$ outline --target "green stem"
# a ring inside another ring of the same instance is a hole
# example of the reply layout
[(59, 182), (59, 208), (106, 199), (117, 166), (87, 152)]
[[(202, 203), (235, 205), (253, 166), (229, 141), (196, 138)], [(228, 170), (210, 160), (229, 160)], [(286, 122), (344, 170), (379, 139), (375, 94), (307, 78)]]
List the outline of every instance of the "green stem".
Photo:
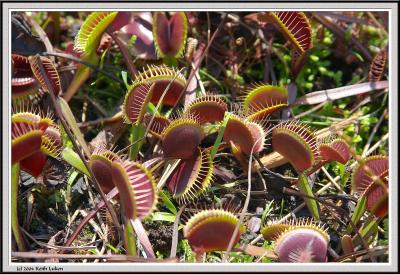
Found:
[(129, 156), (131, 160), (135, 160), (137, 157), (139, 153), (141, 147), (144, 141), (143, 139), (145, 132), (146, 129), (140, 124), (138, 125), (133, 125), (132, 128), (130, 138), (130, 143), (133, 144), (130, 149), (129, 154)]
[(226, 111), (224, 119), (219, 129), (218, 135), (212, 148), (211, 153), (211, 159), (215, 159), (214, 158), (218, 150), (220, 144), (221, 144), (225, 129), (230, 117), (230, 113)]
[(19, 251), (27, 251), (27, 249), (25, 241), (22, 234), (18, 220), (18, 203), (19, 175), (20, 169), (19, 162), (12, 166), (12, 170), (11, 191), (11, 221), (12, 231), (18, 247)]
[(164, 57), (163, 59), (163, 63), (168, 66), (173, 67), (177, 67), (178, 63), (177, 65), (177, 59), (173, 57)]
[(74, 77), (66, 92), (64, 96), (63, 95), (64, 100), (68, 102), (75, 94), (83, 84), (89, 77), (92, 70), (90, 68), (83, 65), (79, 65)]
[[(80, 64), (70, 85), (65, 93), (64, 98), (65, 101), (68, 102), (90, 76), (92, 69), (82, 64)], [(81, 57), (83, 61), (85, 61), (95, 66), (99, 65), (99, 58), (96, 53), (97, 52), (91, 52), (87, 54), (85, 54)]]
[[(308, 196), (314, 197), (314, 195), (306, 177), (307, 176), (302, 173), (301, 173), (298, 180), (297, 187), (298, 187), (300, 192), (307, 195)], [(304, 198), (307, 207), (315, 220), (319, 220), (320, 219), (318, 207), (316, 200), (307, 198)]]
[(124, 233), (125, 239), (124, 237), (125, 242), (125, 246), (127, 253), (127, 255), (135, 256), (137, 255), (136, 244), (136, 238), (134, 230), (130, 221), (126, 219), (125, 224), (125, 229)]

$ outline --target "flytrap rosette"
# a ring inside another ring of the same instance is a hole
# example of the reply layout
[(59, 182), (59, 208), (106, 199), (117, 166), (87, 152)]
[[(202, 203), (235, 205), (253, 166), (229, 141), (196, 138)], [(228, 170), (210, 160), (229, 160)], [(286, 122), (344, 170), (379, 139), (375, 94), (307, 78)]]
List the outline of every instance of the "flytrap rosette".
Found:
[(155, 180), (150, 171), (142, 165), (136, 162), (126, 160), (122, 162), (118, 161), (113, 161), (111, 164), (111, 174), (113, 183), (118, 189), (120, 199), (124, 209), (124, 214), (127, 219), (135, 219), (137, 218), (142, 219), (148, 216), (156, 207), (158, 200), (158, 195)]
[(211, 159), (210, 152), (206, 149), (197, 148), (198, 152), (190, 159), (181, 160), (177, 167), (167, 180), (167, 187), (172, 194), (174, 199), (177, 199), (180, 204), (185, 204), (196, 199), (206, 191), (212, 182), (213, 176), (213, 163)]
[(310, 24), (308, 19), (303, 12), (283, 11), (285, 12), (269, 12), (268, 15), (272, 20), (279, 28), (283, 34), (291, 43), (296, 51), (303, 53), (312, 48), (312, 33)]
[[(353, 191), (365, 197), (367, 201), (367, 209), (377, 216), (383, 218), (388, 214), (388, 184), (389, 164), (387, 156), (379, 155), (374, 156), (370, 156), (360, 161), (354, 170), (351, 181)], [(379, 178), (381, 183), (377, 182)]]
[(177, 104), (180, 97), (183, 92), (186, 85), (186, 80), (184, 76), (177, 70), (175, 68), (171, 68), (165, 65), (151, 65), (137, 75), (135, 80), (131, 86), (128, 92), (130, 94), (134, 94), (138, 92), (137, 90), (141, 88), (144, 85), (150, 85), (154, 83), (153, 94), (150, 100), (151, 103), (156, 104), (158, 103), (167, 87), (169, 87), (162, 101), (163, 105), (174, 106)]
[(219, 97), (215, 95), (205, 95), (200, 97), (196, 98), (189, 103), (185, 109), (185, 114), (193, 115), (198, 118), (200, 124), (210, 123), (222, 121), (227, 110), (227, 105), (224, 100)]
[(268, 117), (270, 114), (288, 106), (288, 92), (286, 88), (270, 85), (258, 84), (260, 85), (255, 85), (249, 90), (244, 98), (243, 103), (243, 110), (248, 119), (256, 121), (262, 120)]
[(320, 157), (317, 146), (317, 140), (315, 134), (311, 129), (311, 128), (301, 122), (293, 120), (293, 121), (283, 122), (272, 130), (272, 145), (273, 149), (283, 156), (300, 172), (306, 171), (312, 167), (318, 162)]
[[(230, 241), (233, 235), (235, 228), (239, 222), (239, 219), (230, 211), (222, 209), (210, 209), (208, 210), (203, 210), (195, 214), (188, 220), (183, 229), (184, 236), (188, 241), (191, 248), (196, 254), (202, 254), (206, 252), (219, 251), (223, 251), (227, 250)], [(245, 227), (241, 224), (239, 230), (232, 244), (238, 243), (240, 237), (245, 231)]]
[(196, 117), (192, 116), (184, 116), (174, 120), (163, 130), (162, 135), (162, 149), (164, 153), (164, 157), (168, 158), (181, 159), (188, 159), (193, 157), (197, 153), (197, 149), (201, 141), (204, 137), (203, 129), (199, 123)]
[(42, 93), (39, 89), (38, 81), (34, 77), (31, 67), (29, 63), (28, 57), (16, 54), (12, 54), (12, 76), (11, 80), (12, 98), (13, 102), (19, 102), (29, 100), (42, 95)]
[(182, 57), (185, 46), (187, 36), (188, 28), (188, 21), (184, 12), (176, 12), (171, 15), (169, 19), (165, 12), (155, 12), (153, 16), (153, 26), (152, 30), (157, 54), (160, 58), (169, 57), (177, 58)]
[(280, 262), (304, 263), (313, 262), (325, 262), (327, 259), (327, 251), (329, 240), (329, 236), (321, 224), (315, 222), (310, 219), (306, 219), (302, 218), (302, 219), (286, 221), (282, 223), (273, 222), (265, 226), (261, 231), (261, 232), (265, 239), (275, 241), (274, 250), (278, 257)]

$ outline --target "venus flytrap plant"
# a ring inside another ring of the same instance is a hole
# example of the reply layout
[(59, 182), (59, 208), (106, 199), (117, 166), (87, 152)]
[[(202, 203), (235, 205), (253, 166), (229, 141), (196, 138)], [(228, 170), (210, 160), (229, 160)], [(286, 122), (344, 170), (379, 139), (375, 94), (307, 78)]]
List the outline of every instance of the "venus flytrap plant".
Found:
[(184, 12), (175, 12), (169, 19), (165, 12), (155, 12), (153, 16), (153, 25), (152, 29), (155, 45), (156, 51), (159, 58), (164, 58), (165, 63), (169, 63), (172, 64), (176, 62), (176, 58), (182, 57), (185, 46), (188, 29), (188, 21)]
[(282, 223), (272, 222), (264, 226), (261, 231), (264, 239), (275, 241), (274, 248), (275, 253), (277, 254), (280, 262), (302, 263), (319, 262), (325, 262), (327, 259), (327, 252), (329, 240), (329, 236), (321, 224), (315, 222), (310, 219), (301, 219), (295, 220), (290, 220)]
[(386, 65), (388, 58), (388, 53), (386, 48), (385, 48), (381, 50), (380, 50), (373, 59), (370, 65), (368, 77), (368, 80), (373, 82), (380, 81), (384, 75)]
[(156, 113), (151, 124), (150, 123), (152, 116), (153, 115), (147, 114), (146, 114), (143, 119), (143, 124), (147, 127), (149, 128), (149, 132), (154, 136), (159, 139), (162, 139), (162, 132), (170, 125), (171, 121), (170, 119), (164, 116)]
[(162, 139), (162, 148), (164, 153), (164, 157), (168, 158), (183, 159), (188, 159), (194, 156), (201, 141), (204, 137), (203, 129), (199, 123), (198, 118), (190, 114), (189, 116), (178, 118), (172, 121), (163, 131), (161, 135)]
[(227, 110), (227, 105), (224, 100), (214, 95), (207, 94), (200, 97), (193, 99), (185, 108), (184, 114), (194, 115), (198, 119), (200, 124), (211, 123), (222, 121)]
[(130, 159), (136, 159), (139, 152), (141, 146), (143, 142), (138, 141), (144, 137), (145, 130), (141, 124), (143, 118), (147, 110), (148, 105), (152, 97), (154, 89), (156, 84), (142, 83), (144, 84), (140, 85), (135, 89), (130, 89), (126, 95), (124, 102), (122, 106), (123, 111), (123, 115), (125, 123), (132, 124), (131, 143), (135, 143), (130, 149), (129, 156), (130, 154)]
[[(200, 211), (191, 217), (186, 223), (183, 230), (184, 236), (188, 241), (191, 248), (196, 255), (197, 262), (203, 253), (214, 251), (224, 251), (227, 249), (235, 228), (239, 221), (237, 217), (233, 213), (228, 210), (220, 209), (209, 209)], [(234, 240), (234, 244), (238, 242), (241, 234), (245, 232), (245, 227), (241, 225), (238, 233)]]
[[(353, 172), (351, 181), (353, 191), (366, 198), (366, 208), (378, 217), (383, 218), (388, 214), (388, 183), (389, 165), (387, 156), (379, 155), (374, 156), (370, 156), (362, 160), (356, 167)], [(380, 185), (374, 177), (378, 177), (386, 185)]]
[[(297, 184), (298, 187), (301, 192), (309, 196), (314, 196), (306, 177), (307, 171), (313, 168), (319, 161), (320, 157), (317, 146), (317, 140), (313, 131), (305, 125), (297, 121), (288, 121), (280, 124), (272, 130), (272, 143), (273, 149), (285, 157), (300, 174)], [(317, 203), (315, 200), (306, 198), (305, 201), (310, 211), (315, 219), (319, 220), (319, 215)]]
[(48, 156), (56, 158), (62, 150), (62, 142), (59, 128), (52, 119), (50, 115), (39, 112), (32, 112), (21, 109), (15, 109), (11, 119), (12, 129), (12, 164), (19, 162), (21, 169), (36, 177), (42, 172)]
[(206, 149), (202, 149), (198, 148), (198, 152), (189, 159), (181, 160), (177, 167), (167, 180), (167, 186), (174, 198), (178, 200), (180, 204), (185, 204), (196, 199), (208, 189), (213, 179), (213, 162), (211, 159), (210, 152)]
[(142, 86), (147, 84), (148, 85), (155, 84), (153, 91), (153, 94), (150, 100), (151, 103), (156, 104), (159, 102), (162, 95), (167, 86), (169, 85), (169, 88), (166, 94), (163, 98), (162, 103), (164, 105), (173, 106), (177, 105), (180, 96), (183, 91), (187, 81), (182, 73), (176, 69), (163, 65), (156, 66), (154, 65), (149, 66), (137, 74), (135, 80), (128, 91), (129, 95), (131, 93), (135, 94), (137, 89), (141, 89)]
[[(59, 75), (55, 66), (51, 59), (36, 55), (28, 58), (32, 71), (35, 77), (38, 81), (45, 92), (50, 92), (51, 89), (55, 96), (61, 95), (62, 91), (61, 84)], [(49, 80), (52, 87), (50, 89), (47, 85), (42, 72), (39, 67), (38, 62), (39, 58), (44, 68), (44, 72)]]
[(312, 48), (312, 38), (311, 27), (307, 17), (303, 12), (283, 11), (285, 12), (273, 12), (261, 13), (258, 15), (258, 19), (263, 22), (273, 22), (279, 29), (282, 33), (291, 43), (294, 48), (297, 52), (302, 53), (306, 52), (308, 49)]
[(243, 109), (244, 113), (248, 118), (249, 120), (258, 121), (263, 120), (269, 116), (270, 114), (283, 108), (288, 106), (288, 93), (287, 89), (281, 87), (269, 85), (262, 84), (258, 84), (252, 86), (248, 91), (246, 96), (244, 96), (243, 103)]
[(12, 76), (11, 80), (12, 98), (14, 104), (15, 104), (36, 98), (40, 97), (43, 93), (39, 88), (38, 83), (33, 74), (28, 58), (22, 55), (12, 54)]
[[(241, 164), (244, 171), (247, 171), (247, 161), (245, 156), (250, 154), (255, 144), (254, 153), (258, 153), (263, 150), (265, 141), (265, 134), (263, 126), (257, 122), (249, 121), (246, 119), (234, 114), (231, 114), (227, 123), (224, 133), (223, 139), (226, 143), (230, 144), (233, 154), (238, 160)], [(258, 141), (256, 140), (261, 139)]]
[[(117, 16), (118, 12), (92, 12), (86, 19), (82, 25), (75, 39), (74, 48), (75, 51), (81, 54), (81, 59), (95, 66), (99, 63), (99, 58), (96, 52), (98, 46), (101, 40), (102, 35)], [(91, 72), (90, 68), (80, 64), (71, 83), (64, 96), (64, 99), (68, 102), (72, 97), (89, 77)]]
[(14, 112), (11, 118), (12, 156), (12, 200), (11, 204), (12, 212), (12, 230), (18, 246), (19, 250), (23, 251), (27, 250), (26, 244), (21, 232), (18, 221), (18, 192), (20, 180), (20, 170), (23, 170), (35, 177), (39, 177), (45, 168), (49, 156), (53, 157), (57, 157), (62, 147), (62, 141), (58, 126), (54, 122), (49, 114), (34, 110), (28, 106), (24, 105), (20, 105), (14, 109)]
[[(138, 163), (127, 160), (122, 162), (116, 161), (111, 162), (111, 171), (112, 181), (118, 189), (126, 222), (130, 222), (145, 250), (147, 256), (151, 258), (155, 258), (155, 255), (147, 236), (141, 225), (140, 219), (142, 219), (149, 215), (155, 208), (157, 203), (158, 197), (155, 181), (152, 174), (145, 167)], [(126, 239), (127, 249), (130, 245), (128, 239)]]
[(262, 13), (258, 14), (258, 19), (262, 22), (271, 22), (275, 24), (281, 32), (292, 45), (293, 47), (292, 53), (291, 70), (292, 77), (296, 78), (308, 57), (308, 51), (313, 47), (312, 40), (312, 29), (308, 19), (304, 13), (302, 12), (284, 11), (286, 12), (270, 12)]

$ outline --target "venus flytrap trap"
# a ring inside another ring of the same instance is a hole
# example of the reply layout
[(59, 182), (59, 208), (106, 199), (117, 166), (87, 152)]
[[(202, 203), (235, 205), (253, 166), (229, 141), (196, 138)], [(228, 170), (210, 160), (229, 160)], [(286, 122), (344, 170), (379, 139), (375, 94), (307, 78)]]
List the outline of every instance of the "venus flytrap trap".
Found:
[(280, 262), (302, 263), (319, 262), (325, 262), (327, 258), (327, 251), (329, 240), (329, 236), (321, 224), (310, 219), (301, 219), (295, 220), (291, 219), (281, 223), (275, 221), (267, 223), (262, 229), (261, 232), (265, 240), (274, 241), (274, 251), (278, 256)]
[(155, 84), (150, 102), (154, 104), (158, 103), (165, 89), (169, 84), (169, 88), (167, 92), (162, 101), (162, 105), (173, 106), (178, 105), (178, 100), (183, 92), (186, 85), (186, 80), (184, 76), (177, 69), (169, 67), (165, 65), (153, 66), (148, 66), (141, 72), (137, 74), (134, 82), (130, 87), (129, 93), (135, 93), (136, 89), (140, 89), (142, 85), (149, 84), (147, 85)]
[(198, 152), (189, 159), (181, 160), (176, 169), (170, 176), (167, 181), (167, 187), (173, 195), (173, 198), (177, 199), (181, 204), (185, 204), (197, 198), (207, 190), (211, 183), (213, 178), (213, 162), (211, 159), (210, 152), (206, 149), (202, 149), (198, 148)]
[[(209, 209), (200, 211), (191, 217), (187, 222), (184, 227), (183, 233), (195, 255), (196, 253), (197, 262), (203, 253), (214, 251), (224, 251), (227, 249), (235, 228), (239, 221), (237, 217), (234, 214), (227, 210), (221, 209)], [(239, 240), (241, 234), (245, 232), (245, 227), (241, 224), (240, 230), (234, 240), (236, 244)]]
[(18, 102), (22, 102), (34, 99), (41, 96), (43, 92), (39, 89), (39, 85), (37, 81), (34, 77), (29, 61), (27, 57), (17, 54), (12, 54), (12, 76), (11, 80), (12, 96), (13, 103), (18, 104)]
[(288, 92), (286, 88), (275, 86), (262, 84), (258, 84), (252, 86), (248, 91), (243, 101), (243, 107), (244, 113), (248, 118), (250, 120), (258, 121), (266, 119), (271, 113), (278, 111), (283, 108), (288, 106)]
[[(75, 38), (74, 45), (74, 51), (81, 54), (81, 59), (93, 65), (97, 65), (99, 61), (99, 58), (96, 51), (100, 43), (102, 35), (117, 16), (119, 12), (92, 12), (85, 20)], [(68, 102), (90, 76), (91, 70), (90, 68), (80, 64), (75, 74), (73, 79), (64, 96), (64, 99)]]
[(155, 12), (153, 16), (153, 26), (152, 30), (157, 54), (159, 58), (164, 58), (166, 63), (171, 63), (176, 58), (180, 58), (183, 56), (183, 52), (185, 48), (186, 41), (188, 29), (188, 21), (186, 16), (184, 12), (176, 12), (172, 14), (170, 18), (168, 18), (166, 13), (162, 12)]
[[(366, 198), (366, 208), (378, 217), (383, 218), (388, 214), (388, 180), (389, 164), (387, 156), (379, 155), (374, 156), (370, 156), (362, 160), (356, 167), (353, 172), (351, 181), (353, 191)], [(379, 183), (377, 178), (379, 178), (383, 184)]]
[(204, 133), (202, 128), (196, 116), (191, 115), (189, 116), (183, 116), (172, 121), (163, 131), (161, 135), (162, 141), (162, 146), (164, 157), (168, 158), (183, 159), (187, 159), (193, 157), (197, 153), (197, 149), (201, 141), (204, 137)]

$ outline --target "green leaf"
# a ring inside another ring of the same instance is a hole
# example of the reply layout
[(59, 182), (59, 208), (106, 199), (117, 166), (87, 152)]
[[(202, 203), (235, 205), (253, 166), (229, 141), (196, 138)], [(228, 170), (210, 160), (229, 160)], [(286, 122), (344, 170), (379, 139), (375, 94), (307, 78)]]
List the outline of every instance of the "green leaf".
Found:
[(161, 190), (160, 190), (159, 194), (161, 197), (163, 201), (163, 203), (169, 211), (175, 215), (177, 214), (177, 210), (175, 206), (171, 201), (167, 195)]
[(70, 148), (69, 147), (65, 147), (62, 152), (61, 154), (63, 159), (72, 166), (82, 173), (83, 173), (89, 177), (90, 177), (90, 174), (83, 162), (77, 153)]
[(273, 209), (272, 207), (274, 200), (271, 200), (267, 205), (266, 203), (265, 209), (262, 215), (261, 219), (261, 223), (263, 224), (266, 217), (270, 214)]
[(25, 251), (27, 250), (26, 245), (18, 220), (18, 195), (19, 183), (20, 167), (19, 162), (18, 162), (13, 165), (12, 164), (11, 177), (11, 224), (12, 232), (13, 234), (18, 247), (19, 251)]
[(135, 160), (136, 159), (143, 144), (145, 140), (146, 139), (143, 139), (146, 128), (141, 124), (137, 124), (139, 125), (132, 125), (130, 139), (130, 143), (133, 144), (130, 149), (129, 154), (129, 156), (131, 160)]
[(218, 135), (213, 146), (210, 155), (211, 153), (211, 159), (213, 160), (218, 150), (220, 144), (222, 140), (227, 123), (230, 117), (230, 113), (226, 111), (224, 119), (222, 122), (221, 126), (220, 126)]
[(136, 43), (137, 37), (136, 35), (132, 35), (129, 40), (128, 43), (128, 45), (132, 47)]
[(129, 86), (127, 77), (128, 75), (126, 71), (121, 71), (121, 75), (127, 90), (129, 90), (130, 86)]
[(74, 116), (68, 104), (63, 98), (60, 97), (56, 100), (58, 100), (63, 116), (70, 128), (78, 143), (82, 148), (85, 152), (86, 155), (90, 155), (90, 151), (82, 134), (77, 124)]
[[(364, 196), (362, 196), (358, 202), (354, 211), (351, 218), (352, 222), (356, 225), (363, 215), (366, 209), (366, 197)], [(346, 232), (351, 233), (353, 229), (351, 225), (349, 225)]]
[(69, 177), (67, 183), (66, 197), (65, 198), (67, 205), (69, 205), (71, 201), (71, 187), (76, 178), (79, 174), (79, 172), (75, 170), (74, 170)]
[[(370, 244), (374, 238), (374, 237), (378, 231), (378, 224), (376, 220), (371, 215), (365, 222), (361, 228), (360, 229), (360, 234), (363, 240), (368, 244)], [(353, 240), (353, 243), (355, 246), (361, 244), (360, 238), (356, 235)]]
[(354, 143), (357, 143), (362, 141), (362, 137), (359, 135), (354, 135), (352, 139), (353, 144)]
[(106, 54), (108, 51), (108, 49), (106, 49), (102, 54), (100, 60), (99, 68), (102, 69), (103, 69), (105, 58)]
[(154, 212), (152, 216), (152, 220), (155, 221), (164, 221), (174, 223), (176, 216), (174, 214), (167, 212)]
[(155, 106), (150, 101), (147, 106), (147, 108), (148, 112), (152, 115), (156, 114), (154, 113), (158, 114), (158, 112)]
[[(314, 197), (314, 195), (308, 182), (307, 178), (304, 174), (300, 174), (297, 185), (301, 193)], [(315, 220), (319, 220), (319, 214), (318, 205), (315, 199), (304, 198), (306, 204), (310, 212)]]
[(136, 256), (137, 253), (136, 248), (136, 238), (135, 234), (134, 229), (130, 221), (129, 220), (125, 222), (124, 238), (125, 242), (125, 247), (128, 255), (132, 256)]
[(121, 251), (120, 250), (116, 248), (112, 245), (109, 243), (107, 243), (106, 246), (112, 250), (115, 254), (121, 254)]

